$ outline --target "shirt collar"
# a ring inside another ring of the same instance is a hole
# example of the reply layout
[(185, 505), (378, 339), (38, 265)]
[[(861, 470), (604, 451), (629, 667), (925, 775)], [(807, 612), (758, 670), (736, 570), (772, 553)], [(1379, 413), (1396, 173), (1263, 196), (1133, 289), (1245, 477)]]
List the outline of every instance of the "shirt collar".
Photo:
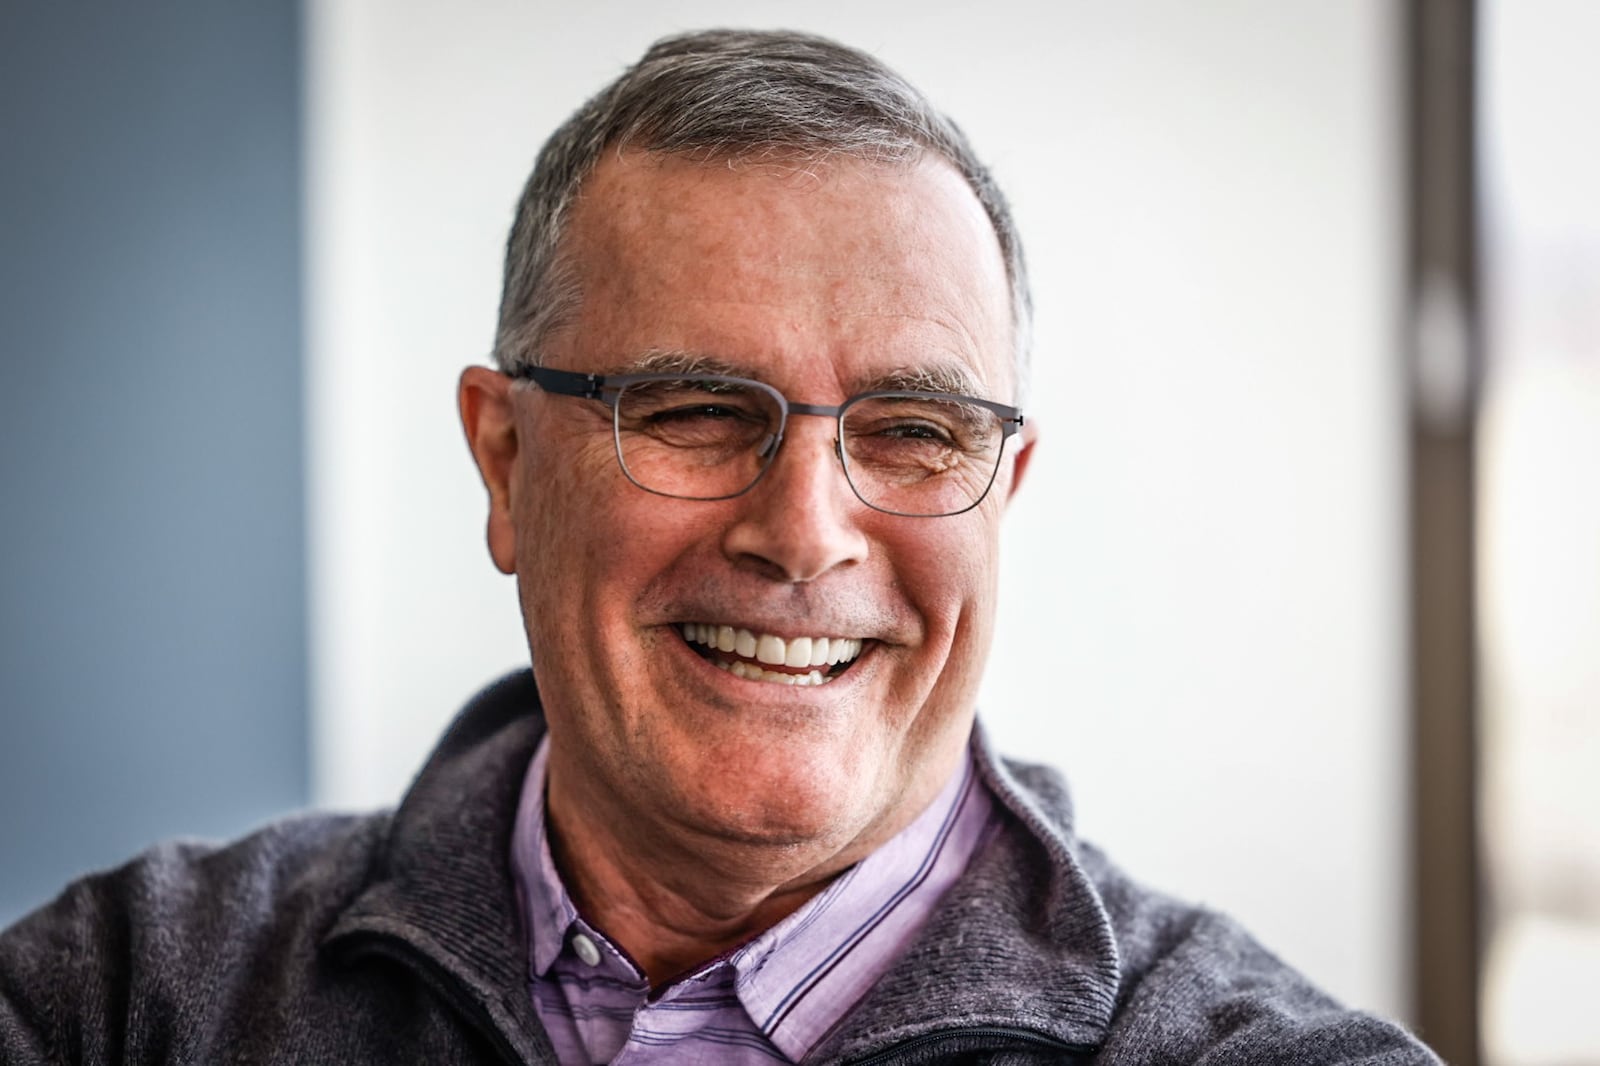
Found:
[(547, 733), (540, 741), (526, 773), (513, 834), (512, 863), (521, 905), (530, 929), (530, 977), (543, 977), (555, 962), (580, 916), (567, 892), (554, 863), (546, 828), (545, 793), (549, 740)]
[(738, 968), (737, 993), (753, 1021), (784, 1053), (797, 1061), (827, 1034), (907, 949), (985, 838), (995, 818), (995, 804), (976, 772), (968, 751), (934, 800), (915, 820), (845, 873), (824, 892), (745, 947), (735, 959)]

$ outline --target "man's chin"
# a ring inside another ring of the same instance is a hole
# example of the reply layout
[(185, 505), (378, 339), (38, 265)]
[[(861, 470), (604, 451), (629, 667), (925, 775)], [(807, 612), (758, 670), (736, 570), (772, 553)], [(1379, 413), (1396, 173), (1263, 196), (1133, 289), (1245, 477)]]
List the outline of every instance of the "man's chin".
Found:
[(798, 780), (793, 773), (775, 778), (748, 777), (738, 781), (725, 779), (713, 793), (699, 787), (686, 795), (682, 813), (700, 833), (725, 845), (774, 850), (811, 851), (823, 856), (847, 849), (871, 827), (882, 819), (883, 812), (875, 796), (861, 787), (863, 780), (838, 777)]

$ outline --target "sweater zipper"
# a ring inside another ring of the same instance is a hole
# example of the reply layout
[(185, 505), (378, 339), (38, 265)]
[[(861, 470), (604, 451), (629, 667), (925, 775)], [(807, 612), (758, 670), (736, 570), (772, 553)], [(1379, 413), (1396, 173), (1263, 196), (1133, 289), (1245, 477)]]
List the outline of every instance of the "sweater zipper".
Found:
[(1028, 1030), (999, 1027), (975, 1027), (969, 1028), (943, 1030), (919, 1036), (863, 1058), (850, 1061), (849, 1066), (880, 1066), (919, 1049), (935, 1044), (959, 1039), (990, 1040), (997, 1042), (994, 1051), (1005, 1044), (1020, 1044), (1065, 1052), (1077, 1056), (1091, 1056), (1097, 1048), (1089, 1045), (1071, 1044)]
[(458, 979), (435, 960), (416, 949), (403, 939), (390, 934), (368, 931), (360, 934), (347, 950), (354, 954), (369, 953), (381, 956), (411, 968), (434, 993), (446, 1001), (465, 1021), (494, 1047), (502, 1061), (513, 1066), (527, 1066), (526, 1062), (513, 1046), (484, 1006), (475, 998), (461, 991)]

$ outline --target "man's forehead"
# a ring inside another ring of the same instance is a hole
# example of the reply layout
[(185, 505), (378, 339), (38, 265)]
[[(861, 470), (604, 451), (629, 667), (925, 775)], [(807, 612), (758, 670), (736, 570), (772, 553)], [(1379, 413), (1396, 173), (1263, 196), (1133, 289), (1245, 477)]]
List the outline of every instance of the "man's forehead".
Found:
[(735, 154), (667, 152), (625, 147), (606, 153), (577, 188), (580, 201), (610, 188), (626, 188), (631, 194), (657, 183), (701, 182), (726, 188), (729, 180), (737, 184), (761, 182), (786, 186), (799, 192), (839, 179), (854, 177), (873, 182), (905, 182), (924, 169), (946, 169), (959, 178), (959, 172), (942, 157), (930, 152), (890, 159), (833, 151), (822, 152), (780, 148), (764, 151), (746, 151)]
[[(951, 224), (977, 249), (988, 252), (1003, 275), (1004, 267), (996, 234), (980, 202), (959, 172), (944, 158), (929, 154), (914, 160), (882, 162), (848, 155), (799, 160), (787, 156), (711, 159), (631, 150), (607, 155), (581, 185), (566, 232), (568, 253), (626, 256), (642, 240), (654, 241), (656, 253), (669, 252), (674, 245), (698, 252), (718, 243), (731, 251), (758, 249), (799, 266), (807, 251), (834, 251), (840, 244), (881, 238), (891, 229), (906, 252), (917, 242), (949, 237)], [(787, 229), (811, 230), (843, 210), (853, 223), (826, 245), (814, 248), (802, 243), (778, 248), (763, 242), (769, 234)], [(898, 264), (884, 261), (886, 273)]]
[[(984, 395), (1003, 389), (1010, 376), (1010, 292), (997, 239), (981, 205), (958, 172), (938, 156), (910, 164), (881, 164), (845, 157), (798, 170), (792, 160), (776, 170), (757, 161), (709, 162), (636, 152), (608, 156), (587, 182), (567, 232), (566, 254), (578, 292), (579, 310), (572, 323), (583, 336), (566, 338), (588, 356), (586, 369), (620, 371), (693, 359), (700, 370), (760, 378), (774, 351), (829, 357), (846, 389), (905, 388)], [(813, 346), (820, 332), (828, 333), (826, 348)]]

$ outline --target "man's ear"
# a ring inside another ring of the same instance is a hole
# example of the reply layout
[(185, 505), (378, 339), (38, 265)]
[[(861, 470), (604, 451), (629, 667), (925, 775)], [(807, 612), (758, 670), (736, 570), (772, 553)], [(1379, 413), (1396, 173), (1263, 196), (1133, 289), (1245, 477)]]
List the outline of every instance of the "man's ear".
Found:
[(1031, 460), (1037, 440), (1037, 423), (1031, 419), (1024, 424), (1018, 435), (1020, 446), (1015, 456), (1012, 474), (1007, 496), (1007, 504), (1014, 497), (1022, 482)]
[(492, 560), (503, 573), (513, 574), (516, 565), (515, 532), (512, 510), (512, 490), (518, 446), (510, 378), (486, 367), (469, 366), (461, 374), (458, 393), (459, 410), (466, 438), (489, 497), (487, 541)]

